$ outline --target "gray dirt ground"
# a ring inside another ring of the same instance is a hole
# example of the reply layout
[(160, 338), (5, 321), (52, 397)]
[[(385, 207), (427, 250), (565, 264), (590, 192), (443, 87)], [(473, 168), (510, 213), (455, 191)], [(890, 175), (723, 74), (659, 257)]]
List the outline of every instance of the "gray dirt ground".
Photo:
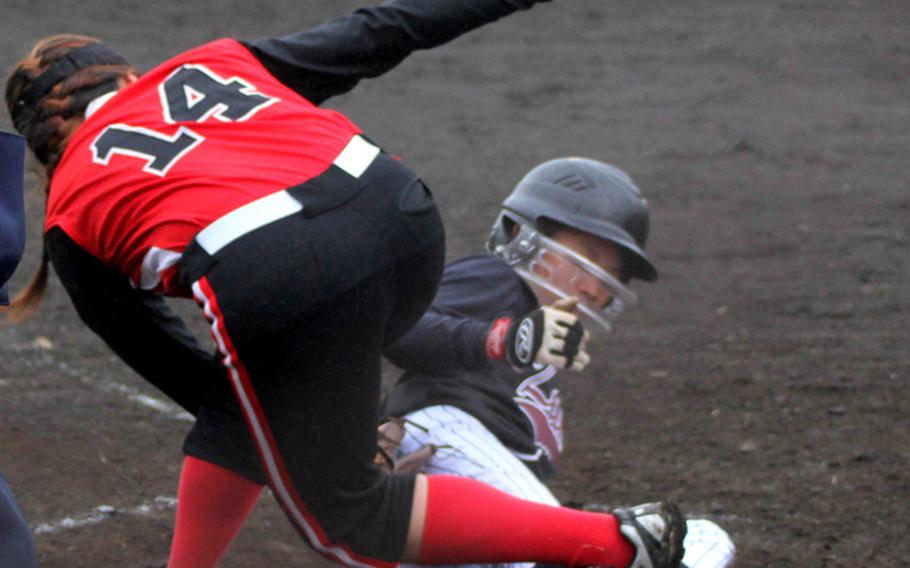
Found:
[[(910, 567), (907, 517), (910, 498), (910, 395), (908, 215), (910, 211), (910, 3), (893, 0), (656, 1), (559, 0), (487, 27), (440, 49), (416, 55), (386, 77), (365, 82), (351, 94), (332, 101), (388, 149), (402, 155), (433, 187), (448, 223), (450, 258), (480, 249), (499, 202), (528, 168), (550, 157), (577, 153), (610, 161), (632, 173), (652, 203), (652, 253), (663, 275), (656, 285), (638, 287), (641, 301), (599, 348), (592, 371), (566, 384), (567, 453), (554, 490), (565, 500), (629, 504), (666, 495), (728, 527), (740, 550), (740, 567)], [(155, 566), (167, 555), (182, 438), (190, 425), (172, 408), (152, 409), (141, 396), (158, 397), (82, 326), (55, 279), (38, 317), (23, 326), (0, 329), (0, 463), (35, 530), (41, 565), (46, 567)], [(225, 2), (4, 0), (0, 13), (0, 65), (6, 71), (38, 37), (70, 30), (104, 37), (143, 69), (194, 45), (220, 36), (251, 37), (289, 33), (359, 6), (350, 0)], [(271, 499), (264, 497), (224, 563), (225, 567), (323, 565), (297, 538)], [(33, 193), (30, 255), (13, 283), (20, 289), (35, 265), (42, 200)], [(181, 307), (202, 332), (194, 306)]]

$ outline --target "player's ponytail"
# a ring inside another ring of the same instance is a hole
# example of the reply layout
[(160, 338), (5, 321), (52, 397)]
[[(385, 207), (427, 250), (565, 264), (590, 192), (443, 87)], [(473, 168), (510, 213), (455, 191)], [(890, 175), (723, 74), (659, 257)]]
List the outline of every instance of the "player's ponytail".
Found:
[[(7, 79), (5, 93), (5, 102), (15, 128), (25, 139), (34, 156), (44, 169), (44, 195), (48, 195), (51, 179), (70, 138), (83, 121), (86, 107), (96, 97), (125, 85), (129, 75), (137, 72), (122, 57), (93, 37), (68, 34), (49, 36), (37, 42), (28, 55), (14, 66)], [(28, 286), (13, 299), (8, 310), (3, 311), (7, 321), (14, 323), (29, 318), (40, 303), (47, 286), (48, 272), (48, 255), (43, 249), (41, 264)]]

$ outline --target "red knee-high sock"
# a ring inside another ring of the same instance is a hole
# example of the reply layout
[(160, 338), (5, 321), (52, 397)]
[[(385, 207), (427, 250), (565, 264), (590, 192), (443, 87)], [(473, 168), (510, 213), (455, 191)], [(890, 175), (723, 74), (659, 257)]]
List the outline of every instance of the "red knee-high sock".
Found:
[(261, 486), (227, 469), (187, 455), (184, 461), (178, 492), (178, 503), (174, 536), (168, 564), (168, 568), (203, 568), (216, 566), (253, 508), (262, 490)]
[(530, 561), (571, 566), (607, 566), (626, 568), (634, 558), (635, 549), (620, 532), (618, 522), (613, 515), (592, 513), (534, 503), (516, 498), (474, 480), (453, 476), (427, 475), (428, 489), (425, 525), (418, 560), (420, 564), (456, 564)]

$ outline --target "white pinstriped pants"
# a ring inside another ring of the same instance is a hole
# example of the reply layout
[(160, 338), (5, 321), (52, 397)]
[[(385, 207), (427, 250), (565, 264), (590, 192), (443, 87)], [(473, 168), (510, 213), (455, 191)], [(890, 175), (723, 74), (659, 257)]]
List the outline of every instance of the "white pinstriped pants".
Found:
[[(453, 406), (441, 405), (422, 409), (406, 415), (405, 435), (400, 448), (401, 454), (409, 454), (428, 444), (445, 447), (439, 449), (425, 469), (427, 474), (446, 474), (467, 477), (480, 481), (516, 497), (544, 504), (558, 506), (559, 502), (548, 488), (479, 421), (469, 414)], [(686, 551), (683, 561), (688, 568), (731, 568), (735, 554), (735, 548), (728, 534), (716, 524), (707, 519), (692, 519), (687, 521), (688, 533), (684, 543)], [(488, 568), (531, 568), (534, 563), (517, 563), (494, 565), (476, 565)]]

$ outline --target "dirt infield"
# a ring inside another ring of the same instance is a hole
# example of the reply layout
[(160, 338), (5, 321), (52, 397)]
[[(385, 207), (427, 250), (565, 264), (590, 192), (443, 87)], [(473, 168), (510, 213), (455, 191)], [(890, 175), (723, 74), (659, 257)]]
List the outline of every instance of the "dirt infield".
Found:
[[(650, 250), (662, 274), (658, 284), (637, 287), (641, 301), (597, 352), (592, 371), (566, 384), (567, 450), (554, 490), (564, 500), (626, 504), (667, 496), (727, 527), (739, 547), (740, 567), (910, 567), (907, 517), (910, 500), (910, 241), (910, 3), (884, 0), (662, 1), (557, 0), (468, 35), (441, 49), (415, 55), (386, 77), (365, 82), (349, 95), (330, 101), (422, 174), (439, 199), (448, 226), (450, 258), (480, 249), (501, 200), (527, 168), (550, 157), (577, 153), (615, 163), (633, 175), (653, 205)], [(183, 438), (191, 423), (117, 360), (80, 322), (56, 279), (36, 320), (0, 331), (0, 462), (35, 532), (42, 567), (158, 566), (166, 559)], [(41, 36), (66, 31), (101, 35), (143, 69), (193, 45), (222, 36), (255, 37), (293, 32), (361, 5), (348, 0), (205, 2), (83, 0), (78, 3), (4, 0), (0, 62), (5, 71)], [(265, 496), (224, 563), (226, 567), (301, 566), (325, 564), (301, 543), (271, 499)], [(36, 264), (42, 199), (32, 194), (30, 256), (13, 282), (20, 289)], [(193, 305), (180, 308), (204, 334)]]

